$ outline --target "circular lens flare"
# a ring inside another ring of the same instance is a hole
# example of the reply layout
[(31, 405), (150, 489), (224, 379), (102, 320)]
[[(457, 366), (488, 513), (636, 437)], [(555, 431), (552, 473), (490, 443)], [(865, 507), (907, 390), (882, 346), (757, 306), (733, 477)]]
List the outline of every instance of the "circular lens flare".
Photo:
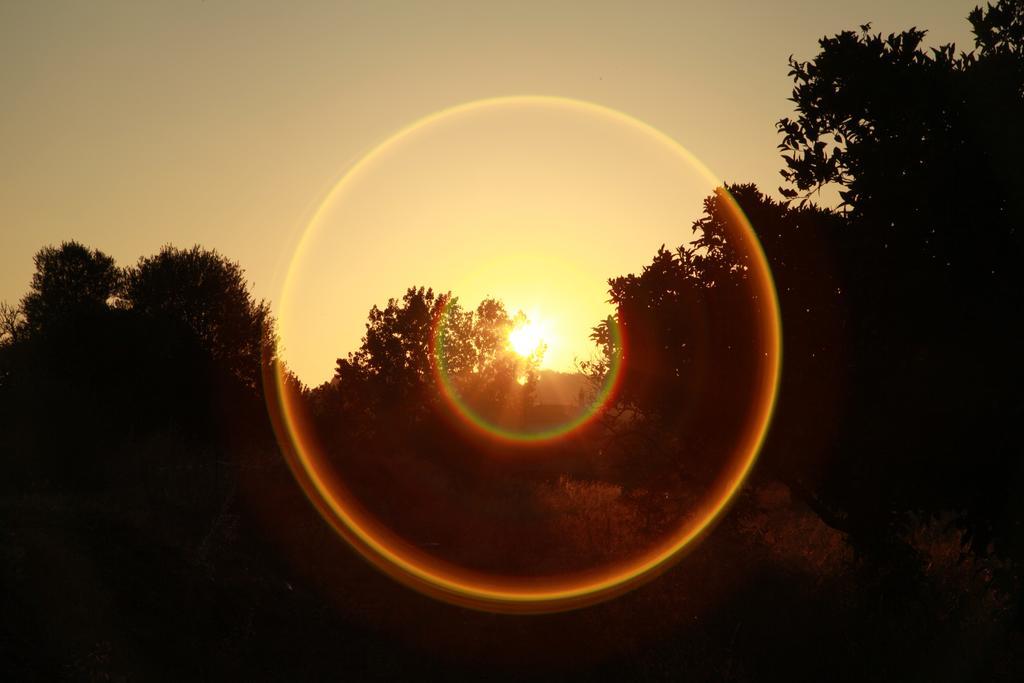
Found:
[[(660, 574), (708, 531), (738, 490), (754, 463), (768, 427), (775, 400), (781, 363), (781, 326), (778, 303), (767, 261), (748, 219), (726, 189), (714, 190), (729, 214), (730, 236), (738, 253), (746, 255), (751, 294), (753, 346), (760, 350), (747, 378), (752, 397), (743, 429), (734, 434), (733, 454), (698, 504), (658, 543), (632, 557), (564, 575), (506, 576), (470, 569), (439, 558), (390, 529), (371, 514), (331, 464), (306, 411), (303, 393), (275, 352), (265, 367), (265, 391), (274, 429), (291, 470), (313, 505), (338, 533), (374, 565), (397, 580), (432, 597), (473, 608), (506, 612), (545, 612), (570, 609), (616, 596)], [(619, 125), (649, 139), (702, 174), (712, 187), (720, 185), (713, 175), (679, 143), (658, 130), (627, 115), (599, 105), (564, 98), (531, 96), (499, 98), (468, 103), (430, 115), (395, 134), (352, 167), (329, 194), (324, 207), (345, 194), (357, 178), (375, 163), (396, 152), (403, 141), (442, 122), (452, 122), (475, 112), (532, 108), (573, 113), (585, 121), (601, 121)], [(446, 328), (443, 315), (435, 322), (431, 352), (436, 379), (446, 399), (459, 414), (488, 434), (512, 441), (547, 439), (555, 434), (544, 432), (528, 434), (496, 427), (466, 403), (445, 360)], [(629, 339), (617, 321), (608, 327), (615, 349), (600, 390), (581, 420), (587, 420), (612, 399), (624, 365), (629, 363)], [(279, 319), (286, 320), (290, 290), (322, 222), (321, 207), (300, 240), (284, 280)], [(541, 331), (524, 329), (509, 335), (508, 344), (521, 356), (534, 355), (546, 339)], [(562, 434), (579, 425), (559, 425)]]

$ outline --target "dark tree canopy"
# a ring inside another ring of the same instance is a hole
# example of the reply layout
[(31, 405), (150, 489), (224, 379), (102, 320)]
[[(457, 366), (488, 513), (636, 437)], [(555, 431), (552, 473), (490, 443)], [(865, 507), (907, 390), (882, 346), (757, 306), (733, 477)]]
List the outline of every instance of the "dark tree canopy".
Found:
[(24, 315), (20, 307), (9, 304), (5, 301), (0, 303), (0, 346), (14, 343), (21, 335), (24, 328)]
[[(618, 404), (658, 427), (648, 443), (671, 444), (673, 433), (682, 443), (706, 452), (732, 428), (720, 421), (723, 407), (736, 404), (750, 380), (750, 317), (760, 310), (745, 284), (749, 271), (748, 254), (738, 254), (728, 235), (735, 227), (735, 212), (720, 192), (705, 198), (703, 216), (693, 223), (693, 239), (670, 251), (663, 247), (640, 273), (610, 279), (610, 294), (626, 342)], [(845, 222), (839, 215), (811, 206), (796, 208), (778, 203), (748, 184), (725, 186), (755, 227), (774, 273), (783, 318), (784, 360), (779, 402), (765, 459), (775, 475), (803, 490), (817, 480), (822, 461), (828, 459), (833, 446), (825, 429), (837, 419), (836, 392), (841, 372), (843, 296), (833, 251), (845, 232)], [(605, 349), (605, 362), (589, 369), (603, 377), (615, 348), (610, 330), (615, 321), (607, 320), (596, 327), (592, 338)]]
[(338, 359), (335, 377), (347, 404), (358, 409), (367, 416), (382, 412), (407, 413), (409, 406), (415, 404), (422, 407), (424, 387), (432, 383), (431, 341), (435, 320), (444, 312), (451, 295), (436, 295), (431, 288), (409, 288), (401, 300), (390, 299), (384, 309), (374, 306), (370, 311), (362, 344), (358, 350)]
[(1019, 150), (1022, 136), (1016, 123), (1024, 112), (1024, 55), (1020, 30), (1024, 13), (1019, 2), (1001, 1), (996, 6), (970, 13), (978, 50), (957, 55), (953, 44), (927, 50), (921, 45), (927, 33), (917, 28), (886, 36), (871, 33), (867, 24), (859, 34), (849, 30), (820, 40), (821, 52), (811, 61), (790, 60), (796, 116), (778, 122), (786, 168), (781, 173), (795, 188), (781, 190), (791, 198), (834, 182), (842, 186), (841, 196), (853, 214), (899, 225), (936, 221), (949, 225), (965, 218), (965, 214), (948, 215), (949, 204), (970, 203), (996, 215), (1004, 211), (1020, 186)]
[(1008, 60), (1007, 65), (1012, 70), (1008, 75), (1012, 74), (1015, 68), (1018, 82), (1024, 82), (1024, 74), (1021, 70), (1021, 58), (1024, 53), (1024, 3), (1012, 0), (997, 0), (995, 5), (988, 4), (984, 9), (977, 7), (967, 16), (972, 25), (976, 46), (987, 57), (1002, 57)]
[(1005, 431), (1020, 419), (1019, 387), (1024, 380), (1015, 333), (1024, 302), (1018, 273), (1024, 250), (1021, 158), (1024, 150), (1024, 53), (1021, 38), (1022, 3), (1005, 1), (971, 13), (977, 50), (957, 56), (952, 46), (923, 50), (924, 32), (915, 29), (887, 36), (848, 32), (820, 41), (821, 51), (811, 62), (791, 61), (797, 117), (779, 122), (790, 197), (838, 182), (846, 208), (846, 228), (831, 236), (847, 315), (845, 337), (849, 348), (835, 359), (848, 368), (844, 436), (831, 463), (833, 488), (842, 509), (867, 511), (865, 501), (877, 508), (869, 514), (881, 523), (896, 510), (961, 510), (981, 548), (994, 534), (1019, 547), (1019, 531), (997, 526), (1017, 515), (1009, 510), (1022, 475), (1020, 455)]
[(63, 242), (59, 247), (44, 247), (34, 257), (36, 270), (32, 277), (29, 293), (22, 299), (21, 308), (28, 330), (32, 333), (42, 332), (51, 324), (65, 324), (70, 320), (85, 315), (92, 315), (107, 308), (109, 301), (119, 294), (122, 274), (111, 257), (98, 250), (92, 250), (77, 242)]
[(196, 246), (186, 251), (166, 245), (157, 255), (143, 258), (126, 272), (122, 305), (163, 324), (177, 326), (192, 334), (213, 359), (253, 389), (260, 383), (261, 355), (271, 339), (272, 327), (268, 304), (253, 298), (242, 267), (213, 250), (207, 250)]
[(36, 415), (19, 434), (48, 457), (38, 467), (57, 479), (87, 482), (124, 463), (107, 453), (106, 435), (119, 431), (132, 435), (171, 429), (183, 438), (223, 434), (236, 416), (252, 409), (260, 378), (262, 346), (272, 329), (267, 306), (252, 299), (240, 267), (215, 253), (195, 248), (184, 252), (167, 246), (156, 256), (142, 259), (137, 267), (123, 271), (103, 252), (72, 242), (39, 250), (30, 290), (18, 308), (4, 305), (0, 349), (0, 388), (5, 404), (5, 416), (17, 422), (17, 415)]
[[(885, 36), (848, 31), (820, 41), (821, 51), (812, 61), (791, 60), (796, 118), (779, 121), (786, 178), (793, 187), (782, 192), (793, 197), (836, 183), (860, 237), (847, 251), (879, 270), (875, 290), (864, 296), (877, 299), (882, 291), (905, 292), (916, 308), (933, 297), (960, 307), (988, 307), (993, 295), (997, 307), (1021, 301), (1011, 284), (1024, 244), (1019, 228), (1024, 212), (1020, 189), (1024, 184), (1024, 126), (1024, 55), (1020, 39), (1021, 3), (1001, 1), (996, 7), (971, 12), (978, 50), (957, 55), (952, 44), (928, 51), (921, 46), (926, 32), (915, 29)], [(929, 305), (926, 314), (948, 320), (955, 318)]]

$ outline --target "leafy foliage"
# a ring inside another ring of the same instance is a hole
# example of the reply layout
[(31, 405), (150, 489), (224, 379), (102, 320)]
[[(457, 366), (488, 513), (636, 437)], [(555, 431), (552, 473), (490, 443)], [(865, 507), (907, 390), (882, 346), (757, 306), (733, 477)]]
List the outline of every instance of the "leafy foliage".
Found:
[(921, 45), (925, 32), (915, 29), (887, 36), (848, 32), (820, 40), (821, 52), (810, 62), (791, 61), (797, 117), (779, 122), (790, 197), (838, 182), (847, 210), (847, 226), (830, 236), (848, 320), (844, 335), (848, 348), (833, 355), (833, 365), (848, 367), (842, 438), (829, 465), (836, 506), (855, 519), (874, 518), (862, 533), (882, 533), (893, 510), (965, 510), (973, 541), (982, 549), (995, 534), (1012, 547), (1021, 547), (1019, 532), (999, 525), (1019, 513), (1006, 514), (1020, 475), (1019, 456), (1005, 435), (1005, 426), (1019, 420), (1018, 386), (1024, 381), (1014, 335), (1006, 333), (1024, 309), (1024, 295), (1017, 274), (1024, 251), (1021, 159), (1024, 155), (1024, 55), (1021, 38), (1021, 3), (1001, 2), (970, 14), (978, 50), (956, 56), (951, 45), (925, 52)]
[(261, 354), (272, 345), (272, 328), (268, 304), (253, 299), (241, 267), (212, 250), (206, 250), (196, 246), (186, 251), (166, 245), (157, 255), (140, 259), (137, 265), (126, 272), (124, 290), (121, 305), (160, 324), (176, 327), (195, 338), (214, 360), (234, 374), (252, 390), (256, 390), (260, 381)]
[(502, 302), (492, 299), (483, 300), (474, 311), (466, 311), (452, 294), (437, 294), (430, 288), (410, 287), (401, 300), (390, 299), (384, 309), (374, 306), (370, 311), (362, 344), (358, 350), (338, 360), (333, 389), (339, 402), (349, 411), (357, 411), (367, 419), (421, 420), (432, 413), (441, 397), (436, 365), (441, 361), (445, 377), (467, 401), (482, 411), (494, 410), (512, 400), (527, 399), (535, 382), (541, 352), (524, 362), (509, 349), (508, 336), (514, 326), (527, 320), (522, 313), (510, 318)]
[(65, 324), (70, 320), (95, 314), (105, 309), (109, 301), (119, 294), (121, 283), (121, 273), (111, 257), (98, 250), (91, 250), (77, 242), (63, 242), (59, 247), (44, 247), (34, 257), (36, 269), (32, 277), (29, 293), (23, 299), (20, 306), (29, 333), (37, 334), (56, 324)]

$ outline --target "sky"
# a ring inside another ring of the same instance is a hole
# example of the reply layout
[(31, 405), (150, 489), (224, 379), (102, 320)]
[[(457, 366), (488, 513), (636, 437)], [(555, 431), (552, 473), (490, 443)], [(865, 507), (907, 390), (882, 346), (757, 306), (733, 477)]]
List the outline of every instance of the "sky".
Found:
[[(36, 250), (71, 238), (105, 251), (126, 266), (168, 244), (214, 248), (243, 265), (258, 297), (271, 301), (282, 318), (288, 361), (307, 383), (328, 379), (335, 359), (356, 347), (367, 307), (418, 283), (453, 290), (470, 306), (489, 293), (544, 319), (563, 343), (549, 362), (562, 370), (577, 353), (582, 322), (570, 325), (572, 286), (556, 302), (545, 300), (545, 274), (572, 272), (592, 290), (609, 277), (638, 270), (660, 241), (683, 243), (700, 206), (680, 207), (680, 196), (667, 191), (631, 205), (669, 216), (623, 236), (623, 223), (594, 224), (615, 203), (614, 174), (656, 187), (686, 176), (686, 169), (666, 166), (639, 131), (589, 114), (520, 107), (513, 123), (501, 122), (510, 111), (492, 111), (420, 128), (414, 140), (389, 145), (344, 193), (331, 192), (358, 162), (415, 121), (464, 103), (495, 97), (538, 95), (586, 101), (624, 113), (672, 137), (724, 181), (756, 183), (773, 194), (780, 183), (775, 121), (791, 112), (787, 57), (812, 58), (820, 37), (869, 22), (884, 34), (915, 26), (929, 30), (927, 43), (973, 46), (966, 18), (974, 0), (715, 2), (302, 2), (3, 2), (0, 11), (0, 300), (17, 301), (26, 291)], [(507, 188), (512, 173), (523, 201), (465, 190), (482, 173)], [(555, 193), (544, 179), (560, 169), (577, 184)], [(604, 247), (571, 258), (570, 244), (595, 237)], [(594, 319), (600, 300), (574, 311), (580, 321)], [(571, 215), (577, 222), (553, 228), (541, 218)], [(427, 240), (411, 219), (433, 226), (441, 239)], [(613, 153), (623, 160), (617, 169), (601, 162)], [(458, 244), (455, 255), (437, 243)]]

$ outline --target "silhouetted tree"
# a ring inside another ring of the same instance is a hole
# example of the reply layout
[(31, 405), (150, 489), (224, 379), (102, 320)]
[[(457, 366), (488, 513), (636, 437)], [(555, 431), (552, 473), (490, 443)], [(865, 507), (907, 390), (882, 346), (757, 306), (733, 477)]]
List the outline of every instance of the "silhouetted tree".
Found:
[(122, 305), (138, 314), (167, 325), (176, 326), (194, 336), (198, 342), (223, 369), (239, 378), (251, 390), (257, 389), (261, 380), (261, 356), (265, 349), (270, 349), (273, 332), (268, 303), (254, 299), (241, 267), (213, 250), (207, 250), (196, 246), (185, 251), (166, 245), (157, 255), (143, 258), (126, 273)]
[(24, 317), (20, 306), (12, 306), (5, 301), (0, 303), (0, 346), (16, 342), (24, 328)]
[(963, 510), (976, 547), (984, 548), (993, 535), (1020, 547), (1020, 511), (1015, 492), (1023, 477), (1020, 451), (1009, 431), (1023, 416), (1018, 390), (1024, 378), (1016, 333), (1024, 300), (1018, 272), (1024, 253), (1024, 207), (1022, 203), (1024, 140), (1024, 49), (1021, 2), (1003, 2), (970, 13), (977, 50), (957, 56), (951, 44), (926, 52), (921, 46), (925, 32), (915, 29), (887, 36), (847, 32), (820, 41), (821, 51), (811, 62), (791, 61), (797, 117), (779, 122), (791, 198), (829, 184), (839, 184), (849, 223), (843, 235), (834, 237), (848, 318), (846, 334), (851, 383), (846, 386), (846, 426), (830, 466), (830, 488), (843, 512), (880, 534), (892, 526), (894, 510)]
[(23, 298), (20, 307), (25, 319), (25, 326), (30, 334), (39, 333), (54, 323), (69, 324), (78, 317), (93, 315), (107, 308), (109, 303), (119, 292), (122, 276), (113, 259), (99, 250), (91, 250), (77, 242), (63, 242), (59, 247), (44, 247), (34, 257), (36, 269), (32, 277), (29, 293)]
[(337, 361), (336, 377), (338, 388), (346, 405), (361, 412), (369, 419), (374, 415), (405, 416), (414, 419), (425, 407), (425, 388), (432, 384), (431, 344), (434, 327), (439, 316), (446, 314), (453, 320), (460, 318), (461, 310), (456, 304), (449, 305), (451, 295), (435, 295), (433, 289), (409, 288), (401, 300), (390, 299), (384, 309), (374, 306), (370, 311), (362, 344), (358, 350)]
[(362, 414), (366, 420), (386, 419), (419, 420), (431, 412), (440, 398), (436, 372), (439, 362), (446, 378), (456, 390), (477, 407), (490, 408), (505, 404), (514, 395), (527, 401), (535, 384), (539, 356), (520, 360), (508, 347), (508, 335), (514, 325), (526, 322), (523, 313), (510, 317), (501, 301), (486, 299), (473, 311), (466, 311), (451, 293), (437, 294), (430, 288), (408, 288), (402, 300), (390, 299), (384, 309), (374, 306), (369, 313), (365, 336), (359, 349), (338, 360), (332, 391), (345, 412)]
[[(704, 200), (704, 215), (693, 223), (693, 239), (670, 251), (662, 247), (641, 273), (610, 279), (610, 299), (617, 306), (616, 320), (602, 321), (591, 336), (604, 350), (604, 360), (588, 370), (603, 378), (618, 347), (612, 328), (617, 322), (624, 340), (622, 377), (616, 399), (620, 409), (633, 416), (629, 430), (617, 430), (631, 438), (630, 446), (646, 453), (668, 449), (662, 457), (682, 458), (685, 466), (716, 450), (716, 443), (732, 433), (721, 415), (733, 409), (739, 415), (751, 365), (750, 327), (760, 305), (746, 286), (749, 254), (738, 253), (728, 234), (737, 229), (735, 211), (723, 193), (715, 193)], [(838, 365), (832, 356), (841, 346), (842, 301), (830, 242), (842, 234), (843, 219), (817, 207), (789, 208), (760, 193), (754, 185), (728, 185), (726, 189), (755, 226), (772, 267), (778, 290), (786, 336), (781, 395), (769, 448), (771, 468), (780, 476), (808, 492), (828, 443), (825, 431), (837, 415), (836, 388)]]
[[(847, 218), (809, 203), (795, 208), (773, 200), (751, 184), (727, 185), (730, 194), (754, 227), (771, 268), (776, 287), (783, 324), (783, 368), (774, 418), (762, 458), (762, 467), (783, 481), (827, 522), (847, 532), (852, 531), (846, 499), (839, 499), (823, 475), (835, 455), (843, 425), (857, 432), (860, 425), (845, 423), (844, 414), (849, 344), (845, 334), (848, 321), (846, 273), (841, 269), (840, 255), (846, 247), (850, 228)], [(733, 215), (720, 194), (705, 200), (705, 214), (694, 223), (694, 260), (702, 281), (745, 276), (745, 255), (737, 254), (728, 239), (726, 227)]]

